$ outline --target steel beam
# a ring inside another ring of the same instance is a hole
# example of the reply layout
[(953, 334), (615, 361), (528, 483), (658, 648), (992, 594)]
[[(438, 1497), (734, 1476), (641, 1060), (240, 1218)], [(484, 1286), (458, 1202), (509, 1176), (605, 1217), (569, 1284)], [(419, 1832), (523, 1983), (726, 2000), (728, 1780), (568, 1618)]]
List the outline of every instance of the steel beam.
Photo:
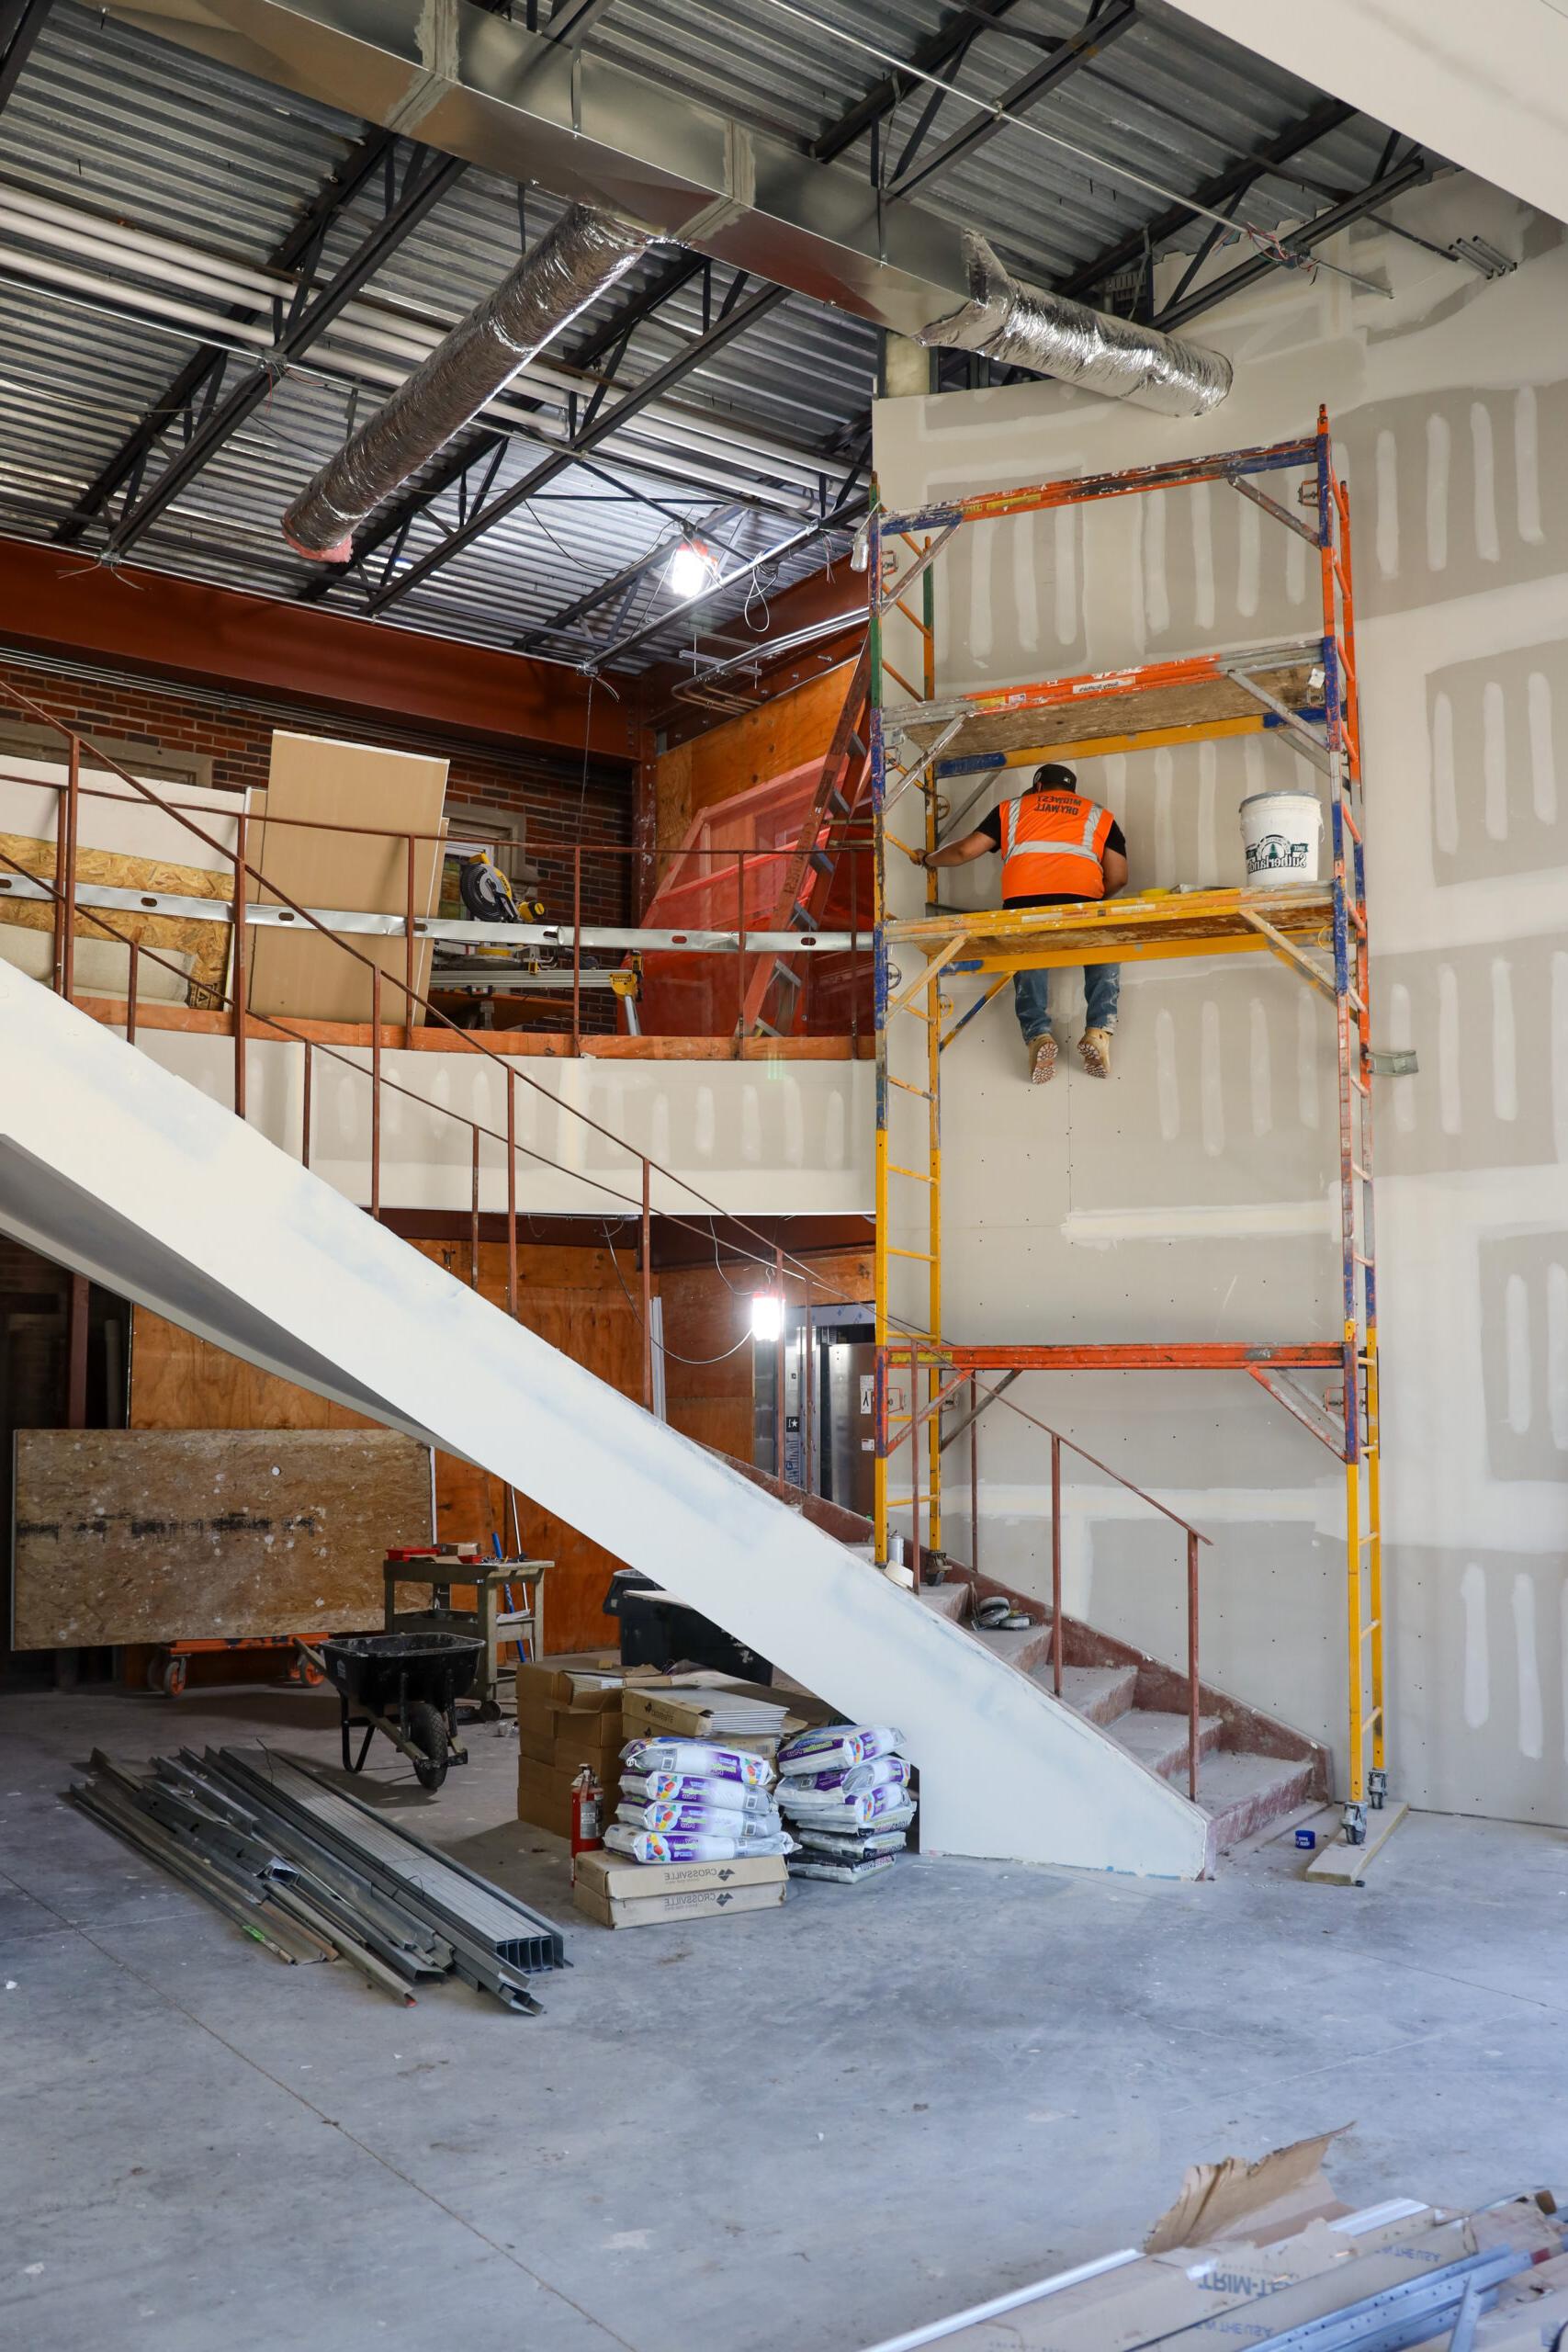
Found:
[[(1089, 21), (1052, 54), (1003, 89), (994, 105), (1015, 115), (1040, 103), (1109, 47), (1137, 22), (1136, 0), (1114, 0), (1102, 15)], [(886, 201), (907, 198), (932, 176), (970, 157), (1007, 126), (996, 112), (987, 111), (940, 146), (922, 162), (908, 164), (882, 190)]]
[(0, 110), (4, 109), (13, 93), (47, 20), (53, 0), (6, 0), (0, 6)]
[(1129, 233), (1063, 279), (1056, 290), (1081, 299), (1115, 274), (1160, 246), (1199, 215), (1200, 208), (1213, 209), (1240, 196), (1274, 168), (1352, 119), (1358, 109), (1337, 99), (1323, 101), (1260, 149), (1231, 164), (1200, 186), (1189, 204), (1174, 204), (1144, 227)]
[(431, 213), (468, 166), (450, 155), (425, 161), (425, 151), (416, 150), (399, 198), (319, 293), (302, 304), (284, 325), (265, 364), (252, 371), (226, 398), (222, 398), (152, 486), (109, 532), (109, 548), (120, 554), (135, 544), (269, 394), (280, 367), (302, 356), (363, 289), (374, 274)]
[[(1404, 164), (1309, 220), (1282, 232), (1281, 241), (1287, 252), (1305, 254), (1381, 204), (1430, 176), (1431, 164), (1426, 155), (1419, 152), (1406, 158)], [(1201, 287), (1160, 314), (1157, 322), (1162, 331), (1169, 331), (1247, 288), (1280, 266), (1275, 254), (1259, 252), (1246, 262)]]
[[(67, 545), (78, 540), (89, 523), (130, 478), (160, 439), (221, 379), (229, 355), (204, 345), (197, 350), (106, 462), (51, 536), (58, 542)], [(267, 255), (265, 267), (294, 271), (319, 246), (335, 220), (386, 164), (397, 143), (393, 134), (378, 129), (366, 134), (333, 171), (299, 220)], [(231, 304), (227, 315), (248, 324), (263, 316), (252, 307)]]
[(612, 405), (607, 401), (578, 433), (476, 515), (371, 596), (367, 610), (374, 617), (423, 583), (499, 520), (526, 505), (529, 500), (695, 368), (701, 366), (747, 327), (787, 299), (788, 288), (768, 286), (741, 303)]

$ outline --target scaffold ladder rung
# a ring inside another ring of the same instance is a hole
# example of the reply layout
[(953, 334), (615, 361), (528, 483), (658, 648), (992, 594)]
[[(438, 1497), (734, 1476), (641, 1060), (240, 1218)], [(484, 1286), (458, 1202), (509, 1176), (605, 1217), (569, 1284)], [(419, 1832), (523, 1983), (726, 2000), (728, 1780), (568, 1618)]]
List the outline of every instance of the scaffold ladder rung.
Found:
[(887, 1254), (907, 1259), (916, 1260), (928, 1264), (934, 1261), (931, 1253), (888, 1245)]
[(931, 1175), (898, 1164), (888, 1162), (887, 1173), (908, 1178), (915, 1182), (929, 1185), (935, 1181)]

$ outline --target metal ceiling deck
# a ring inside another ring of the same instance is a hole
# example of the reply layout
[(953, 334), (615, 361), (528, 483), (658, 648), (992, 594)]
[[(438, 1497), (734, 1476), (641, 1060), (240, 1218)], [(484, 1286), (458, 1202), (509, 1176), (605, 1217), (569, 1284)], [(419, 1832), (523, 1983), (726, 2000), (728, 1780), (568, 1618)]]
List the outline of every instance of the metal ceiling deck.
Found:
[[(0, 531), (46, 541), (183, 367), (218, 334), (235, 341), (231, 377), (265, 358), (267, 258), (365, 137), (365, 125), (66, 0), (56, 0), (0, 118), (0, 200), (62, 208), (48, 223), (0, 230)], [(792, 293), (691, 368), (655, 406), (405, 590), (403, 577), (470, 512), (475, 480), (447, 488), (326, 596), (327, 609), (377, 613), (382, 623), (631, 672), (682, 655), (696, 624), (674, 614), (661, 561), (564, 627), (566, 608), (698, 526), (728, 569), (777, 549), (858, 487), (877, 352), (874, 328)], [(124, 560), (280, 597), (321, 594), (322, 579), (279, 535), (281, 511), (344, 433), (558, 215), (557, 200), (469, 167), (366, 283), (361, 296), (144, 529)], [(1308, 115), (1322, 94), (1208, 31), (1163, 0), (1140, 0), (1132, 27), (1031, 114), (1040, 126), (1188, 195)], [(587, 36), (596, 51), (807, 145), (822, 138), (886, 73), (877, 61), (767, 0), (615, 0)], [(922, 187), (915, 198), (986, 233), (1019, 271), (1043, 284), (1068, 280), (1160, 213), (1162, 199), (1010, 124)], [(834, 21), (902, 59), (964, 17), (995, 17), (949, 72), (987, 100), (1083, 25), (1088, 0), (862, 0)], [(566, 438), (596, 387), (563, 364), (679, 257), (660, 247), (482, 420), (479, 435), (500, 429), (491, 503)], [(1388, 148), (1384, 127), (1354, 115), (1240, 198), (1237, 223), (1269, 231), (1371, 181)], [(690, 348), (721, 311), (733, 274), (719, 265), (670, 293), (633, 331), (606, 404)], [(743, 635), (769, 593), (848, 552), (849, 526), (745, 577), (701, 608), (702, 631)], [(933, 91), (911, 85), (885, 120), (841, 151), (849, 163), (890, 175)], [(378, 171), (331, 223), (320, 275), (344, 264), (382, 216), (387, 190)], [(85, 563), (103, 557), (133, 499), (115, 501), (74, 537)], [(183, 439), (176, 423), (130, 486), (143, 497)], [(976, 116), (947, 99), (921, 157)], [(115, 245), (117, 229), (164, 241), (146, 259)], [(1202, 220), (1165, 242), (1196, 243)]]

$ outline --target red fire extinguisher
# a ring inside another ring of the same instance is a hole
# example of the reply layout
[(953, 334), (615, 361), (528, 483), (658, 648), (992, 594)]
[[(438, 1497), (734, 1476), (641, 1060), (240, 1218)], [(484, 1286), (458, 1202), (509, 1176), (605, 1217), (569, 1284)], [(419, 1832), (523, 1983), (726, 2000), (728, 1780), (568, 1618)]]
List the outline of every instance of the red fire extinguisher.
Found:
[(603, 1792), (592, 1768), (584, 1766), (572, 1782), (570, 1849), (572, 1858), (572, 1879), (575, 1883), (577, 1857), (582, 1852), (601, 1849), (604, 1841), (601, 1832)]

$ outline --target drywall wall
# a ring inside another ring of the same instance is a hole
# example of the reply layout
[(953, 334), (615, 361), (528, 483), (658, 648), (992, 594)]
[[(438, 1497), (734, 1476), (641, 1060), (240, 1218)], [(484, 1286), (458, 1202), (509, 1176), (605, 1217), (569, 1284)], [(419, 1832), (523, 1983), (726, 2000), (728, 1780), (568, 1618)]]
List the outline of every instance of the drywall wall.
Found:
[[(518, 1058), (515, 1090), (518, 1207), (530, 1213), (617, 1216), (640, 1210), (640, 1151), (672, 1172), (654, 1179), (653, 1207), (664, 1214), (705, 1215), (713, 1204), (728, 1215), (868, 1213), (872, 1206), (871, 1132), (874, 1069), (865, 1061), (677, 1062), (585, 1057), (580, 1059)], [(393, 1208), (468, 1211), (473, 1198), (472, 1122), (481, 1124), (479, 1201), (484, 1212), (505, 1210), (506, 1075), (484, 1054), (409, 1052), (400, 1046), (382, 1051), (385, 1093), (381, 1124), (382, 1205)], [(353, 1200), (367, 1203), (370, 1100), (368, 1046), (312, 1051), (310, 1166)], [(248, 1119), (273, 1141), (298, 1157), (304, 1125), (304, 1046), (257, 1042), (247, 1046)], [(232, 1103), (233, 1044), (223, 1036), (141, 1028), (137, 1049), (224, 1104)]]
[(412, 1250), (257, 1134), (51, 992), (0, 964), (0, 1054), (12, 1083), (0, 1093), (0, 1229), (255, 1362), (487, 1468), (711, 1616), (847, 1716), (900, 1724), (921, 1773), (922, 1831), (928, 1849), (1192, 1878), (1205, 1866), (1209, 1826), (1201, 1812), (1111, 1739), (821, 1531)]
[[(1277, 277), (1203, 321), (1237, 368), (1234, 395), (1201, 424), (1161, 422), (1040, 384), (880, 406), (876, 467), (890, 504), (1292, 436), (1328, 404), (1353, 510), (1378, 1043), (1416, 1045), (1420, 1076), (1377, 1082), (1392, 1756), (1400, 1793), (1442, 1808), (1568, 1822), (1568, 258), (1558, 225), (1460, 175), (1400, 199), (1394, 217), (1436, 244), (1477, 231), (1523, 265), (1494, 282), (1370, 224), (1325, 250), (1393, 294), (1390, 300), (1329, 274)], [(1068, 1068), (1043, 1093), (1022, 1085), (1021, 1048), (1005, 994), (945, 1059), (946, 1325), (953, 1336), (1006, 1340), (1337, 1337), (1334, 1059), (1325, 1009), (1277, 966), (1248, 956), (1127, 968), (1114, 1082), (1099, 1086)], [(1015, 1393), (1213, 1532), (1203, 1567), (1204, 1671), (1328, 1742), (1344, 1746), (1341, 1483), (1334, 1459), (1244, 1379), (1101, 1375), (1069, 1385), (1033, 1377)], [(938, 571), (946, 685), (996, 684), (1312, 631), (1318, 607), (1311, 549), (1220, 484), (971, 530)], [(1084, 784), (1123, 819), (1134, 883), (1241, 879), (1236, 804), (1247, 791), (1313, 779), (1276, 736), (1085, 763)], [(1092, 1485), (1068, 1496), (1068, 1597), (1077, 1612), (1168, 1656), (1179, 1656), (1178, 1548), (1123, 1496)], [(981, 1555), (990, 1572), (1041, 1590), (1048, 1569), (1043, 1439), (998, 1412), (983, 1423)], [(998, 888), (991, 862), (943, 877), (943, 895), (981, 903)], [(893, 906), (912, 911), (919, 884), (895, 860)], [(1082, 994), (1069, 973), (1059, 1029), (1076, 1035)], [(967, 1540), (967, 1498), (959, 1498), (952, 1540)]]

